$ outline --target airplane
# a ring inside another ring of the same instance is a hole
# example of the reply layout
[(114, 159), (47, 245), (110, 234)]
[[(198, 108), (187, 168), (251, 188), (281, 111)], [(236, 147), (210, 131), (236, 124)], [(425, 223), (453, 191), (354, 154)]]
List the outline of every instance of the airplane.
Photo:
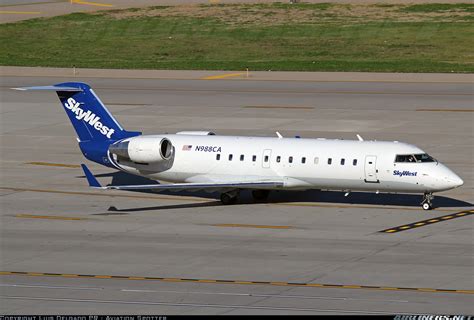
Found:
[(424, 210), (433, 210), (433, 193), (453, 189), (463, 185), (463, 180), (447, 167), (416, 146), (396, 141), (367, 141), (358, 135), (358, 140), (284, 138), (277, 131), (277, 137), (220, 136), (208, 131), (183, 131), (172, 134), (144, 135), (140, 132), (125, 130), (110, 113), (90, 86), (79, 82), (67, 82), (48, 86), (12, 88), (18, 90), (36, 90), (56, 92), (76, 132), (78, 144), (85, 158), (96, 163), (132, 174), (166, 182), (146, 185), (115, 185), (101, 186), (86, 165), (81, 165), (90, 187), (98, 189), (176, 191), (186, 190), (193, 191), (221, 192), (220, 199), (223, 204), (233, 204), (237, 202), (241, 190), (251, 190), (254, 199), (264, 201), (272, 190), (306, 190), (313, 189), (343, 191), (347, 197), (351, 191), (401, 193), (423, 193), (421, 205)]

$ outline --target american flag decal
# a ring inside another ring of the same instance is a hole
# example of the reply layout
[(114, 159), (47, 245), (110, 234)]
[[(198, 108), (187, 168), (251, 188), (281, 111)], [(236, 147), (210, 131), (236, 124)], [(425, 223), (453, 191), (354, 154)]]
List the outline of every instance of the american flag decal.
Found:
[(192, 149), (192, 145), (184, 145), (182, 149), (184, 151), (190, 151)]

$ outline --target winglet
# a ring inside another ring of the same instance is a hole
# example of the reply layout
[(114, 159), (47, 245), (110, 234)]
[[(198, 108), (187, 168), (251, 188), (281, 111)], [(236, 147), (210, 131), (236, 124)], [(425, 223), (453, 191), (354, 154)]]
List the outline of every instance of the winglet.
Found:
[(87, 167), (86, 165), (82, 164), (81, 165), (81, 166), (88, 181), (90, 187), (95, 188), (103, 188), (91, 172)]

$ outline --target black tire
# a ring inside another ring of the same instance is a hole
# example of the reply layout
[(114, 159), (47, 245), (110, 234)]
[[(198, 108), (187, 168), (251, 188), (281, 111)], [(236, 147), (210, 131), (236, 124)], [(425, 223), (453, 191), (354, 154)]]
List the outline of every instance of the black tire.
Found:
[(222, 193), (220, 197), (222, 204), (227, 205), (235, 204), (237, 201), (237, 196), (232, 196), (226, 193)]
[(253, 198), (260, 201), (265, 200), (268, 198), (270, 191), (268, 190), (253, 190), (252, 193)]
[(432, 210), (433, 208), (431, 204), (425, 202), (425, 203), (422, 204), (423, 211), (424, 210)]

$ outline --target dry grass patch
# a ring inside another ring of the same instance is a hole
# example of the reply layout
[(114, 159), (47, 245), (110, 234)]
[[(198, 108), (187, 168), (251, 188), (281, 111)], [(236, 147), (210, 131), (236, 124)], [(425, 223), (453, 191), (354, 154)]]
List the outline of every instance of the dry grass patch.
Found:
[(457, 21), (463, 17), (470, 17), (474, 14), (466, 10), (454, 8), (450, 10), (421, 12), (423, 11), (409, 11), (410, 6), (404, 5), (393, 5), (389, 6), (362, 4), (332, 4), (326, 3), (300, 6), (296, 5), (288, 5), (281, 3), (274, 4), (261, 4), (257, 5), (239, 4), (215, 5), (190, 5), (150, 7), (141, 9), (108, 11), (105, 15), (118, 19), (125, 19), (147, 17), (177, 17), (200, 18), (212, 18), (231, 26), (253, 25), (268, 26), (282, 25), (295, 23), (306, 24), (318, 24), (327, 23), (338, 24), (342, 23), (349, 24), (360, 22), (374, 22), (386, 20), (405, 22), (418, 22), (427, 21), (448, 22)]

